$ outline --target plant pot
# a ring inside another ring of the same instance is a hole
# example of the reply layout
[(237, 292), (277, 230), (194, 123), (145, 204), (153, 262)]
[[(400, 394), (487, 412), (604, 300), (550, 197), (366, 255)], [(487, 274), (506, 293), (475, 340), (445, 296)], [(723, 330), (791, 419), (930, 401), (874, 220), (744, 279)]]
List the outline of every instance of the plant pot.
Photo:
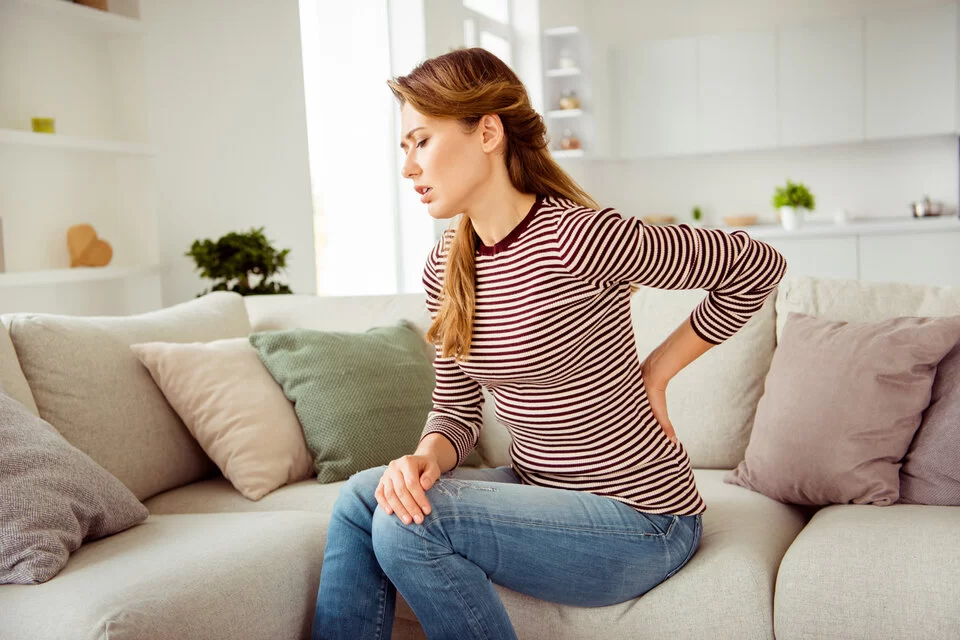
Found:
[(784, 206), (779, 208), (779, 216), (782, 226), (788, 230), (798, 230), (802, 227), (806, 216), (810, 211), (803, 207), (796, 207)]

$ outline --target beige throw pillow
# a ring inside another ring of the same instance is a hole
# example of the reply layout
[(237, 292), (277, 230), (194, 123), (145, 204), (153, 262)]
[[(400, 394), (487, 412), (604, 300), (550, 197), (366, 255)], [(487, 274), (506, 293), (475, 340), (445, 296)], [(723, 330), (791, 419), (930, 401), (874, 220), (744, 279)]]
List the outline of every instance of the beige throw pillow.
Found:
[(285, 484), (307, 479), (313, 475), (313, 463), (293, 406), (263, 364), (246, 337), (202, 343), (175, 343), (155, 342), (134, 344), (130, 347), (148, 370), (165, 397), (203, 449), (242, 495), (255, 501)]
[(834, 321), (790, 311), (768, 373), (744, 460), (722, 477), (725, 483), (740, 485), (787, 504), (816, 505), (852, 503), (885, 506), (898, 501), (900, 464), (920, 424), (922, 413), (931, 402), (931, 390), (938, 364), (960, 339), (960, 317), (898, 317), (875, 323)]

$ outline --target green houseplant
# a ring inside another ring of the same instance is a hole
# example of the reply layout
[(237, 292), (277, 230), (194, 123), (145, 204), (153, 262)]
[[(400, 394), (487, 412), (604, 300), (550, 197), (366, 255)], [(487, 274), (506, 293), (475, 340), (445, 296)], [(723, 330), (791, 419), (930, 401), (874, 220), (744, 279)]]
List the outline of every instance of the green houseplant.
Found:
[(800, 228), (803, 223), (805, 216), (815, 209), (815, 198), (804, 183), (795, 183), (788, 179), (785, 186), (776, 187), (771, 203), (778, 212), (779, 219), (784, 227), (789, 230)]
[[(215, 281), (212, 287), (201, 292), (197, 298), (211, 291), (233, 291), (243, 295), (266, 294), (287, 294), (292, 292), (289, 286), (269, 280), (286, 267), (286, 259), (291, 249), (276, 250), (263, 234), (263, 228), (252, 228), (247, 232), (231, 232), (214, 241), (209, 239), (195, 240), (184, 256), (192, 257), (201, 276)], [(259, 278), (254, 285), (253, 280)]]

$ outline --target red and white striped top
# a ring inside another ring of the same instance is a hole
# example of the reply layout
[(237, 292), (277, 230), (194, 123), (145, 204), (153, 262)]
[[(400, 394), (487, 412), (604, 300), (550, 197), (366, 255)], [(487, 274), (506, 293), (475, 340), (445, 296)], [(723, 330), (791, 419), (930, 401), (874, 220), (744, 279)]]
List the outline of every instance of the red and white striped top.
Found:
[[(598, 210), (579, 206), (567, 198), (539, 196), (523, 220), (501, 241), (490, 247), (477, 238), (474, 324), (470, 355), (465, 362), (440, 357), (440, 346), (435, 347), (433, 405), (420, 438), (437, 431), (453, 442), (459, 466), (477, 444), (482, 422), (483, 386), (495, 400), (496, 416), (513, 436), (509, 450), (512, 466), (524, 484), (585, 491), (614, 498), (644, 512), (683, 515), (703, 513), (707, 508), (697, 489), (686, 449), (669, 441), (650, 409), (642, 377), (630, 311), (631, 284), (664, 289), (705, 289), (709, 293), (693, 310), (689, 319), (698, 336), (717, 345), (738, 331), (761, 306), (783, 277), (787, 261), (775, 249), (740, 230), (729, 232), (686, 225), (652, 225), (609, 208)], [(456, 229), (447, 229), (427, 258), (423, 275), (428, 311), (437, 318), (447, 251)]]

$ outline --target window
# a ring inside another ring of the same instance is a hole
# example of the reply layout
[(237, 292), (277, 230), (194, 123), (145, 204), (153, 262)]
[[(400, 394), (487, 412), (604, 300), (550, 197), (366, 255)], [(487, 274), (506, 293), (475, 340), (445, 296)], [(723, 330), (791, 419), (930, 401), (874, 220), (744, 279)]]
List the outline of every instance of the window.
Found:
[(501, 59), (509, 66), (513, 67), (513, 36), (510, 18), (510, 0), (463, 0), (464, 14), (464, 42), (466, 47), (480, 47), (489, 51)]

